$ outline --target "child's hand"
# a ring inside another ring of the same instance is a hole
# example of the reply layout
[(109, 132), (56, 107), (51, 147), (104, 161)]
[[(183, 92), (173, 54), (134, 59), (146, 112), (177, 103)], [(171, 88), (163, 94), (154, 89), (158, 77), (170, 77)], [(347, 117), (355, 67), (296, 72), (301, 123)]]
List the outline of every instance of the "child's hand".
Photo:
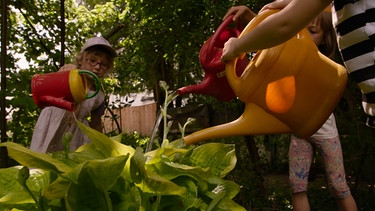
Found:
[(238, 57), (241, 56), (242, 53), (240, 51), (240, 53), (236, 51), (237, 47), (236, 46), (238, 38), (231, 38), (224, 44), (223, 53), (221, 57), (221, 61), (224, 63), (226, 63), (228, 61)]
[(61, 71), (69, 71), (73, 69), (76, 69), (78, 67), (76, 65), (72, 64), (67, 64), (63, 66), (58, 70)]
[(242, 18), (246, 20), (248, 22), (254, 17), (255, 17), (256, 14), (252, 11), (246, 6), (234, 6), (230, 8), (224, 16), (223, 19), (224, 20), (229, 16), (233, 14), (234, 14), (233, 19), (234, 23), (235, 22)]

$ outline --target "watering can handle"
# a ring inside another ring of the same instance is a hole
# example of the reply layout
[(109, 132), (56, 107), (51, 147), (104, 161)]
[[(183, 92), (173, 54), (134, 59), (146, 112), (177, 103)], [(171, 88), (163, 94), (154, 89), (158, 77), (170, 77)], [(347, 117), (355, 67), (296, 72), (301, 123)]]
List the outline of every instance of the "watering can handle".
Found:
[[(254, 28), (262, 21), (269, 16), (281, 10), (266, 10), (260, 13), (249, 22), (247, 26), (243, 29), (241, 33), (238, 37), (239, 38), (243, 36), (248, 33)], [(237, 79), (241, 77), (236, 75), (236, 64), (238, 59), (243, 57), (245, 55), (243, 55), (239, 57), (231, 60), (226, 63), (226, 71), (228, 79), (228, 81), (232, 81), (232, 83), (238, 83)]]
[[(271, 15), (280, 11), (279, 9), (275, 10), (266, 10), (257, 15), (256, 17), (251, 20), (238, 37), (239, 38), (250, 32), (253, 29), (261, 22), (266, 18)], [(237, 60), (240, 58), (242, 58), (242, 56), (239, 57), (234, 59), (228, 62), (229, 66), (231, 70), (230, 71), (231, 73), (235, 73)], [(301, 30), (298, 34), (298, 36), (305, 37), (310, 37), (309, 32), (308, 34), (307, 30)], [(234, 74), (236, 76), (237, 78), (236, 74)]]
[(281, 10), (266, 10), (260, 13), (247, 24), (249, 25), (247, 25), (239, 36), (239, 38), (243, 36), (250, 31), (255, 27), (262, 21), (269, 16), (280, 11)]
[[(217, 49), (214, 47), (218, 47), (217, 44), (218, 42), (219, 44), (220, 36), (224, 31), (227, 27), (227, 26), (233, 22), (233, 18), (234, 14), (233, 14), (229, 16), (219, 25), (214, 34), (206, 41), (208, 41), (206, 50), (204, 58), (200, 57), (201, 61), (202, 59), (204, 64), (205, 62), (206, 72), (208, 68), (209, 69), (217, 69), (215, 68), (223, 63), (219, 59), (215, 60), (215, 56), (217, 56)], [(242, 31), (242, 26), (241, 22), (237, 22), (236, 24), (237, 30), (234, 30), (237, 38), (239, 36), (241, 31)], [(218, 52), (222, 53), (222, 49)]]
[[(219, 39), (219, 38), (222, 33), (226, 28), (229, 24), (233, 22), (233, 18), (234, 14), (233, 14), (229, 16), (221, 23), (212, 37), (212, 40), (209, 45), (207, 49), (208, 52), (207, 55), (211, 55), (212, 50), (213, 52), (214, 45)], [(240, 31), (242, 31), (242, 25), (240, 21), (238, 22), (236, 22), (237, 29)], [(239, 33), (235, 35), (238, 37), (241, 34)]]
[(87, 99), (91, 98), (98, 94), (98, 93), (100, 89), (100, 85), (99, 78), (98, 79), (97, 75), (90, 71), (84, 70), (78, 70), (78, 73), (81, 74), (87, 74), (92, 76), (95, 84), (95, 92), (90, 95), (87, 95), (86, 98)]

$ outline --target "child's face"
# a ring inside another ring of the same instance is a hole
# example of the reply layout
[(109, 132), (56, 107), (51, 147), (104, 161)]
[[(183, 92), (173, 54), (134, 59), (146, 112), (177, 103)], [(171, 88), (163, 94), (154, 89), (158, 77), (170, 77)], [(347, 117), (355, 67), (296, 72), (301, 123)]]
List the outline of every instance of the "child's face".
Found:
[(324, 33), (322, 29), (319, 24), (315, 21), (312, 21), (306, 28), (309, 32), (310, 35), (312, 39), (316, 45), (318, 47), (323, 44), (324, 44), (324, 38), (323, 40)]
[(107, 55), (106, 54), (98, 53), (87, 53), (83, 58), (82, 63), (80, 68), (84, 70), (88, 70), (93, 72), (94, 73), (100, 78), (102, 77), (112, 69), (112, 65)]

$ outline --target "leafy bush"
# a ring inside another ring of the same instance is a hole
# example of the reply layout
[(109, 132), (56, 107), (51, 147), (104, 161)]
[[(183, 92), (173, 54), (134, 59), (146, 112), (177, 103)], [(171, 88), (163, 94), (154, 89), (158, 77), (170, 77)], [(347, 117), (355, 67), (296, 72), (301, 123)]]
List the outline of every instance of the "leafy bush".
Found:
[(125, 144), (126, 145), (131, 146), (134, 148), (140, 147), (144, 149), (144, 147), (145, 149), (148, 142), (149, 142), (150, 138), (137, 132), (138, 131), (135, 131), (131, 133), (123, 133), (121, 139), (121, 143)]
[(16, 208), (20, 210), (157, 210), (186, 210), (190, 209), (203, 210), (245, 210), (231, 199), (238, 193), (240, 188), (236, 183), (223, 179), (234, 167), (236, 163), (234, 145), (215, 143), (204, 144), (196, 147), (192, 146), (185, 146), (181, 139), (171, 143), (165, 140), (160, 148), (146, 153), (139, 147), (135, 149), (114, 140), (121, 137), (110, 138), (78, 122), (79, 127), (88, 135), (92, 142), (79, 148), (74, 152), (55, 152), (51, 154), (45, 154), (34, 152), (16, 143), (7, 142), (0, 145), (7, 147), (10, 156), (25, 167), (16, 166), (11, 168), (1, 169), (0, 192), (0, 208), (7, 209)]

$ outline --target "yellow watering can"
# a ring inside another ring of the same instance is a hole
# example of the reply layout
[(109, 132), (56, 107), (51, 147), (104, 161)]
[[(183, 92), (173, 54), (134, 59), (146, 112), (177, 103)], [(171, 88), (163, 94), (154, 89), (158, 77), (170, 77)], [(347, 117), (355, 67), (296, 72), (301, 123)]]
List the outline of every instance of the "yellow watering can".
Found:
[[(257, 51), (240, 77), (235, 73), (237, 58), (227, 63), (226, 68), (226, 75), (230, 85), (238, 98), (245, 103), (244, 113), (237, 119), (231, 122), (201, 130), (184, 137), (184, 141), (188, 145), (209, 139), (232, 136), (292, 133), (302, 138), (310, 136), (320, 128), (335, 108), (345, 88), (347, 79), (347, 73), (345, 68), (321, 54), (312, 40), (308, 32), (304, 29), (294, 37), (282, 44), (268, 49)], [(247, 33), (268, 16), (274, 14), (278, 10), (268, 10), (259, 14), (248, 24), (239, 37)]]

